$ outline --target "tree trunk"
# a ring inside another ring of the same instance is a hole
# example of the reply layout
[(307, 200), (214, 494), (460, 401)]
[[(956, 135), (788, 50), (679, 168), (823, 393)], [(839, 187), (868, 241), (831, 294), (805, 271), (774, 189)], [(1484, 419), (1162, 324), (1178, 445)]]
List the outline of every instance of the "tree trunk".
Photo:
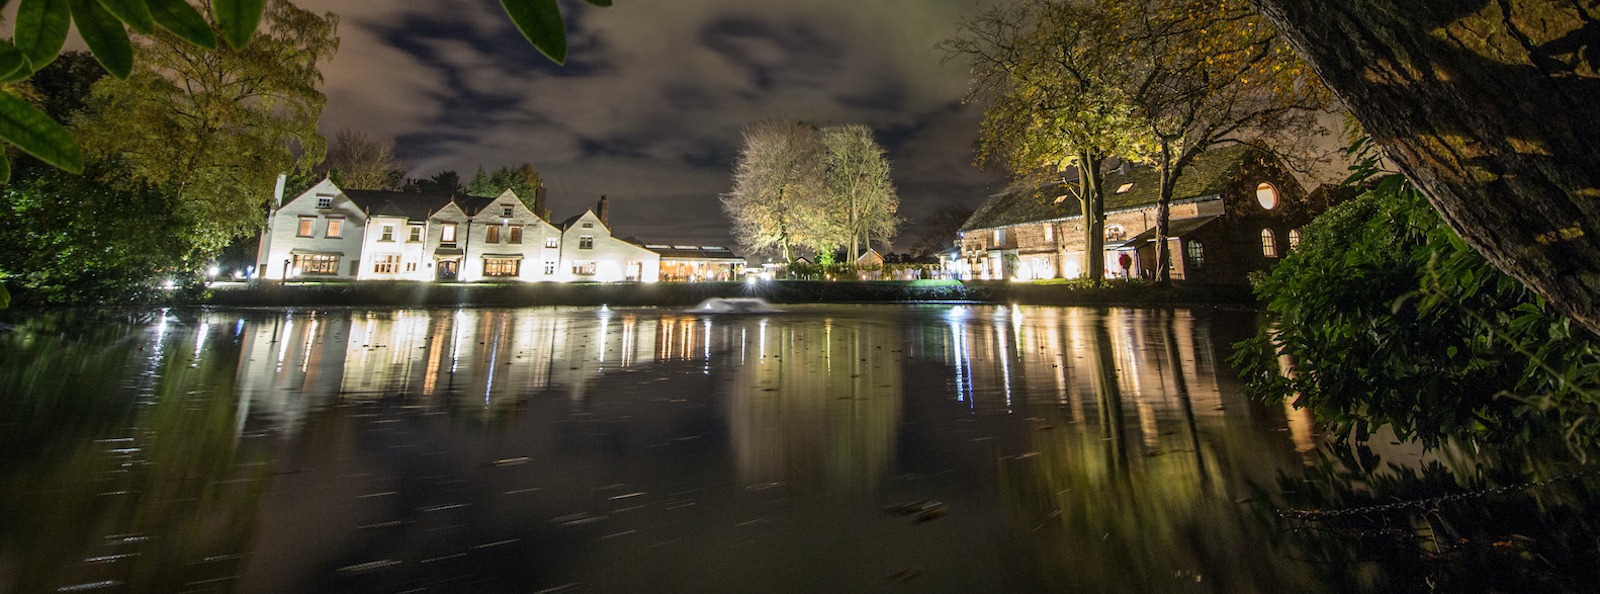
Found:
[(1428, 197), (1446, 222), (1495, 266), (1528, 285), (1589, 330), (1600, 335), (1600, 100), (1600, 13), (1593, 12), (1593, 3), (1555, 0), (1253, 0), (1398, 166)]
[(1169, 138), (1161, 138), (1161, 170), (1157, 209), (1156, 232), (1155, 236), (1157, 257), (1156, 262), (1155, 279), (1158, 286), (1163, 288), (1170, 287), (1171, 254), (1168, 248), (1168, 236), (1170, 224), (1170, 205), (1173, 189), (1175, 185)]
[(1100, 169), (1104, 158), (1087, 149), (1079, 151), (1078, 162), (1080, 201), (1085, 227), (1085, 255), (1087, 276), (1094, 281), (1104, 280), (1104, 250), (1105, 224), (1104, 201), (1101, 185), (1102, 175)]

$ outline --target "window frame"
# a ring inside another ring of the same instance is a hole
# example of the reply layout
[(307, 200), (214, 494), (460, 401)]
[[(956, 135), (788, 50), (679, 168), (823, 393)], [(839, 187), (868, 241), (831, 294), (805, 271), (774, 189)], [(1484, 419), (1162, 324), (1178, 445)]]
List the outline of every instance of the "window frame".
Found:
[(315, 223), (319, 217), (313, 216), (299, 216), (296, 237), (315, 238)]
[(401, 258), (400, 254), (375, 254), (373, 260), (373, 274), (387, 274), (391, 275), (399, 272), (401, 262)]
[(522, 235), (523, 225), (508, 225), (508, 234), (507, 243), (512, 244), (522, 244)]
[(579, 276), (592, 276), (596, 274), (597, 266), (597, 262), (592, 260), (588, 261), (581, 261), (573, 260), (573, 274)]
[(456, 243), (457, 239), (457, 223), (444, 223), (441, 227), (441, 243), (452, 244)]
[(578, 249), (583, 250), (593, 250), (594, 236), (579, 236)]
[(486, 231), (485, 234), (485, 243), (499, 243), (499, 238), (501, 225), (495, 224), (485, 224)]
[(1277, 249), (1275, 232), (1271, 228), (1267, 227), (1262, 229), (1260, 236), (1263, 256), (1269, 258), (1276, 258), (1280, 257)]
[(394, 231), (395, 225), (391, 224), (386, 224), (381, 226), (380, 235), (378, 241), (383, 242), (394, 242)]
[(423, 235), (424, 227), (420, 225), (410, 225), (409, 229), (410, 233), (406, 243), (419, 243), (423, 241)]
[(344, 221), (343, 217), (329, 217), (325, 229), (325, 238), (334, 239), (342, 239), (342, 230)]
[(484, 275), (487, 277), (516, 277), (520, 276), (520, 258), (485, 258), (484, 263)]
[(547, 249), (559, 249), (559, 238), (551, 236), (546, 238), (544, 247)]

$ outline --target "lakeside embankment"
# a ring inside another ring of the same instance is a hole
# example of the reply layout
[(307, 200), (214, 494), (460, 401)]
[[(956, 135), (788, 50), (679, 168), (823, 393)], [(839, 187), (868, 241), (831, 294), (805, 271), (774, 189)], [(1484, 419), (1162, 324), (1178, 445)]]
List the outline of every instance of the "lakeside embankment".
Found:
[(955, 301), (1049, 305), (1255, 304), (1249, 289), (1242, 287), (1176, 287), (1162, 291), (1146, 283), (1113, 283), (1108, 287), (1092, 288), (1063, 284), (939, 281), (811, 281), (779, 280), (752, 282), (653, 283), (530, 283), (502, 284), (401, 282), (321, 283), (215, 286), (206, 297), (188, 304), (236, 306), (519, 306), (540, 305), (687, 306), (712, 298), (758, 297), (773, 303), (940, 302)]

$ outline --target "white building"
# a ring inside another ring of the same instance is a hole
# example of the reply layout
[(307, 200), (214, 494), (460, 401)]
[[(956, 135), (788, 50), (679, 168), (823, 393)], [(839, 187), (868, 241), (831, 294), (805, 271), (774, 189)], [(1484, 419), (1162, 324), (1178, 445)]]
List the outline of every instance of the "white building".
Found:
[(449, 194), (340, 189), (326, 179), (271, 212), (258, 249), (258, 279), (279, 280), (527, 281), (657, 281), (660, 256), (633, 243), (612, 237), (606, 218), (608, 203), (602, 196), (599, 216), (590, 210), (563, 223), (559, 229), (540, 218), (510, 189), (494, 198)]

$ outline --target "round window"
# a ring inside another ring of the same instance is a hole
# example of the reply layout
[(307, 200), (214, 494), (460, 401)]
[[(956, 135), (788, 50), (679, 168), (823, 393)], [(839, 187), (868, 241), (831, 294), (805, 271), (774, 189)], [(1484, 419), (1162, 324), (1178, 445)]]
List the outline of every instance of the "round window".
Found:
[(1271, 210), (1277, 206), (1278, 202), (1278, 193), (1275, 187), (1271, 183), (1262, 182), (1258, 187), (1256, 193), (1258, 201), (1264, 209)]

